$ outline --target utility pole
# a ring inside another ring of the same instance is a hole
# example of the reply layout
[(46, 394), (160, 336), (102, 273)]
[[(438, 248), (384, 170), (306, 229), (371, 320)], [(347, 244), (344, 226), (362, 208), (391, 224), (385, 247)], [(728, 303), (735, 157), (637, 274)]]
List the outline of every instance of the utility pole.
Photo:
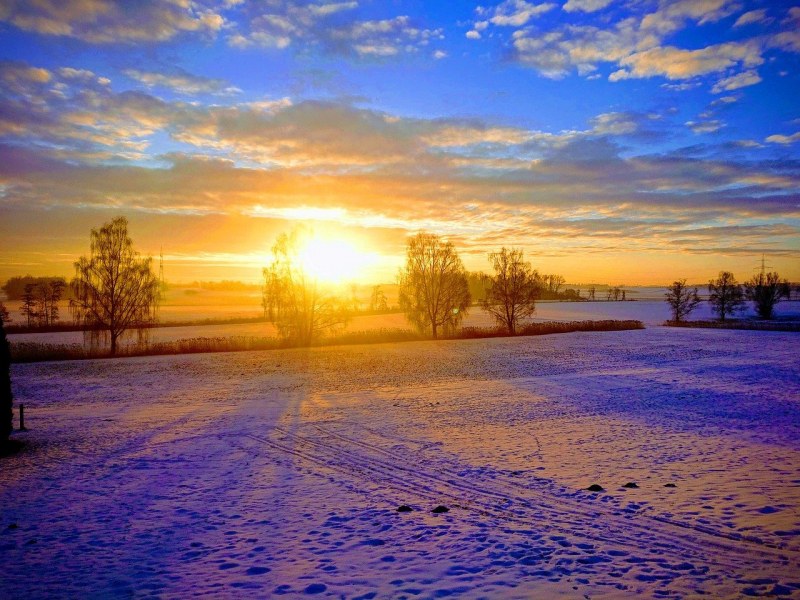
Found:
[(756, 267), (754, 270), (760, 270), (762, 278), (764, 277), (767, 268), (771, 269), (773, 267), (770, 265), (766, 265), (765, 260), (765, 256), (762, 252), (762, 257), (760, 263), (760, 267)]

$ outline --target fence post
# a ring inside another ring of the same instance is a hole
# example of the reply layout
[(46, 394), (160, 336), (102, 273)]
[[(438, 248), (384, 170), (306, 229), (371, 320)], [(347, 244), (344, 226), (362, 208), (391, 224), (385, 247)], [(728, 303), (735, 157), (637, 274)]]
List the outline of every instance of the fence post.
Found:
[(27, 430), (24, 423), (24, 404), (20, 404), (19, 411), (19, 431), (27, 431)]

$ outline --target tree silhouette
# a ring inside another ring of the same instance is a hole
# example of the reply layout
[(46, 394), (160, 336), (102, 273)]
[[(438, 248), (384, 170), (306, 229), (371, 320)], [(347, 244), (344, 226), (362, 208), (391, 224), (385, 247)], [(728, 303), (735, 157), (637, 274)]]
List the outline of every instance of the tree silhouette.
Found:
[(21, 313), (26, 319), (27, 326), (30, 327), (35, 324), (38, 319), (38, 312), (36, 299), (34, 291), (34, 284), (25, 284), (24, 291), (22, 297)]
[(525, 261), (523, 250), (509, 249), (503, 247), (500, 252), (490, 253), (488, 258), (496, 274), (491, 278), (486, 298), (481, 303), (482, 307), (500, 324), (504, 326), (511, 335), (516, 334), (516, 328), (520, 321), (533, 315), (535, 311), (535, 302), (538, 296), (539, 290), (537, 283), (536, 273), (532, 268), (530, 263)]
[(742, 289), (731, 272), (721, 271), (716, 279), (709, 281), (708, 287), (709, 295), (708, 301), (711, 305), (714, 312), (719, 315), (721, 321), (725, 321), (727, 315), (732, 315), (742, 307), (743, 303), (743, 293)]
[(462, 263), (451, 243), (442, 241), (438, 236), (427, 233), (420, 233), (410, 239), (407, 248), (407, 258), (405, 268), (399, 273), (399, 305), (409, 320), (422, 332), (430, 331), (433, 338), (437, 338), (440, 329), (454, 329), (461, 321), (470, 302), (469, 288), (465, 271)]
[(10, 348), (6, 334), (3, 320), (0, 318), (0, 447), (7, 445), (9, 437), (13, 429), (13, 400), (10, 375), (11, 359)]
[(75, 297), (69, 302), (74, 318), (91, 338), (92, 342), (96, 342), (100, 333), (110, 337), (110, 355), (116, 355), (119, 338), (130, 329), (140, 329), (152, 325), (155, 321), (160, 292), (159, 280), (152, 270), (152, 258), (143, 258), (135, 251), (127, 230), (128, 223), (126, 217), (118, 217), (91, 232), (90, 254), (81, 258), (75, 263), (76, 275), (70, 284)]
[(27, 275), (22, 277), (18, 276), (9, 278), (0, 288), (5, 292), (8, 300), (21, 300), (26, 286), (30, 284), (34, 286), (39, 286), (48, 285), (55, 282), (60, 282), (62, 287), (66, 286), (66, 280), (61, 277), (35, 277)]
[(53, 280), (45, 284), (40, 285), (41, 293), (41, 312), (44, 325), (53, 325), (57, 323), (59, 319), (59, 308), (58, 304), (61, 299), (65, 287), (65, 283), (61, 280)]
[(66, 284), (63, 279), (55, 278), (41, 278), (38, 282), (26, 283), (22, 297), (23, 302), (20, 310), (25, 318), (29, 327), (34, 325), (47, 326), (57, 323), (59, 319), (59, 304)]
[(482, 302), (486, 297), (490, 283), (489, 278), (484, 272), (466, 272), (471, 301), (477, 304)]
[(790, 285), (787, 279), (781, 280), (779, 275), (775, 272), (766, 273), (762, 272), (750, 278), (752, 279), (744, 284), (746, 297), (753, 302), (757, 313), (762, 319), (771, 319), (773, 315), (775, 305), (784, 297), (789, 298), (790, 294)]
[(557, 296), (561, 287), (565, 282), (564, 276), (554, 274), (543, 276), (546, 281), (548, 290), (552, 295)]
[(386, 296), (381, 285), (375, 285), (372, 289), (370, 301), (370, 311), (384, 311), (388, 310), (388, 304)]
[(697, 288), (689, 288), (685, 279), (681, 279), (673, 282), (665, 295), (666, 300), (669, 305), (672, 312), (672, 321), (677, 322), (683, 321), (701, 302)]
[(299, 259), (299, 250), (301, 230), (295, 230), (288, 234), (284, 233), (280, 235), (272, 249), (273, 261), (264, 271), (264, 303), (265, 311), (269, 310), (271, 317), (281, 337), (295, 345), (307, 346), (326, 331), (345, 324), (348, 319), (347, 306), (332, 294), (323, 288), (315, 278), (306, 273)]
[(276, 314), (277, 306), (281, 296), (281, 287), (282, 283), (277, 268), (277, 263), (274, 262), (268, 267), (263, 268), (262, 272), (263, 276), (262, 295), (262, 306), (264, 313), (264, 318), (269, 321), (274, 323)]

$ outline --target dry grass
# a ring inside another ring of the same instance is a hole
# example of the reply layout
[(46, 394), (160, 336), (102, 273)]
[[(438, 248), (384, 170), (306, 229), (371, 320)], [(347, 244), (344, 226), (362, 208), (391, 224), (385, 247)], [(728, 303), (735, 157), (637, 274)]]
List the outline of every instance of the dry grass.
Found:
[[(520, 327), (516, 335), (521, 336), (530, 336), (577, 332), (615, 331), (639, 329), (645, 329), (644, 324), (637, 320), (587, 320), (583, 321), (529, 323)], [(465, 339), (499, 337), (505, 337), (509, 336), (508, 332), (502, 327), (485, 328), (475, 327), (464, 327), (453, 335), (450, 339)]]
[(730, 320), (726, 321), (680, 321), (682, 322), (668, 321), (663, 324), (670, 327), (695, 328), (730, 329), (737, 330), (775, 331), (792, 332), (800, 332), (800, 322), (794, 321), (766, 321), (744, 320)]
[[(270, 337), (232, 336), (228, 337), (199, 337), (142, 345), (125, 346), (117, 352), (117, 357), (122, 357), (271, 350), (293, 347), (291, 343)], [(12, 361), (18, 363), (30, 362), (110, 358), (105, 348), (93, 348), (79, 344), (46, 344), (31, 342), (12, 343)], [(517, 336), (529, 336), (576, 332), (616, 331), (638, 329), (644, 329), (642, 322), (630, 320), (590, 321), (530, 323), (522, 327)], [(319, 339), (313, 346), (353, 345), (421, 341), (428, 338), (409, 329), (378, 329), (345, 333)], [(504, 328), (465, 327), (452, 334), (440, 338), (449, 340), (510, 337)]]

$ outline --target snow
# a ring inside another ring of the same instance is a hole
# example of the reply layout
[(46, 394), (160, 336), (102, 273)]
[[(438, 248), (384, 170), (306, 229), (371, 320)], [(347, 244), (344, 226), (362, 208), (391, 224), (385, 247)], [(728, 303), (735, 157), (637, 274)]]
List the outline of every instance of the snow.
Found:
[[(12, 598), (111, 596), (214, 597), (489, 597), (727, 597), (761, 594), (800, 596), (800, 366), (796, 333), (655, 328), (633, 331), (257, 352), (14, 365), (12, 374), (17, 401), (26, 404), (29, 450), (0, 461), (0, 595)], [(451, 509), (443, 515), (429, 512), (439, 503)], [(606, 490), (597, 494), (585, 490), (594, 482)], [(395, 512), (404, 503), (414, 511)]]

